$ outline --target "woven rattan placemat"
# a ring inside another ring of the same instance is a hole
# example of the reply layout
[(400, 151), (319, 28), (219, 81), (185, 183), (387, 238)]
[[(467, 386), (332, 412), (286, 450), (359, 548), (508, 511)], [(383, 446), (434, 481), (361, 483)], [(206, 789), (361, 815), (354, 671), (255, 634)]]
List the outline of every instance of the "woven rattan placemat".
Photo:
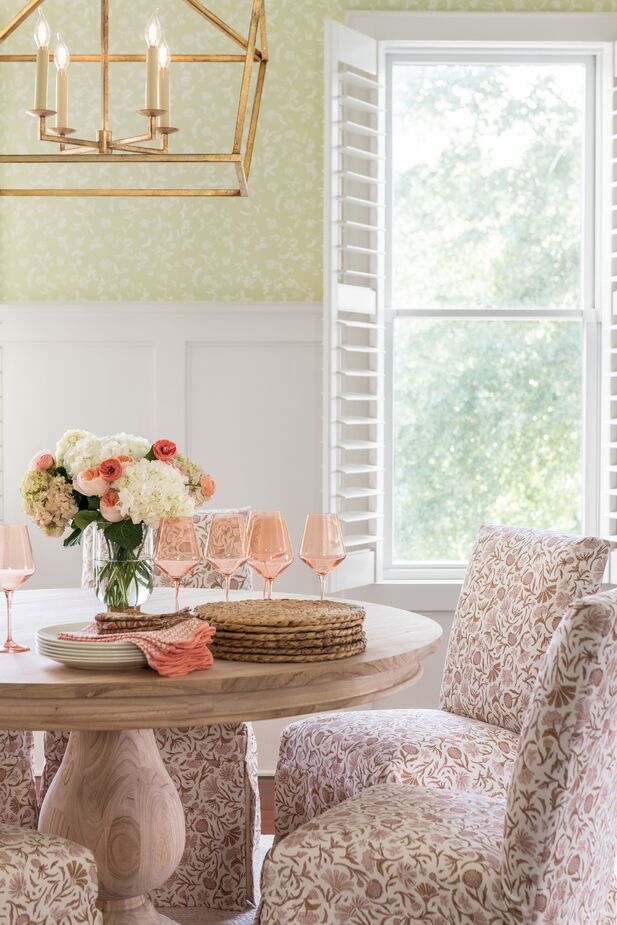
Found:
[(336, 651), (318, 654), (314, 652), (302, 654), (287, 652), (277, 652), (277, 654), (268, 654), (261, 652), (240, 653), (233, 651), (220, 651), (212, 644), (211, 650), (214, 657), (226, 660), (267, 663), (272, 662), (310, 662), (336, 660), (359, 654), (365, 651), (367, 640), (363, 640), (349, 646), (337, 648)]
[(252, 600), (206, 603), (195, 608), (196, 615), (207, 620), (217, 627), (251, 629), (256, 626), (273, 629), (279, 627), (311, 627), (317, 629), (328, 624), (338, 626), (362, 622), (366, 616), (363, 606), (335, 601), (323, 601), (294, 599)]
[(260, 600), (209, 603), (195, 608), (195, 614), (217, 628), (217, 634), (211, 646), (213, 656), (230, 660), (262, 662), (307, 661), (333, 660), (357, 654), (366, 648), (366, 638), (362, 630), (365, 614), (363, 606), (332, 601), (288, 599)]

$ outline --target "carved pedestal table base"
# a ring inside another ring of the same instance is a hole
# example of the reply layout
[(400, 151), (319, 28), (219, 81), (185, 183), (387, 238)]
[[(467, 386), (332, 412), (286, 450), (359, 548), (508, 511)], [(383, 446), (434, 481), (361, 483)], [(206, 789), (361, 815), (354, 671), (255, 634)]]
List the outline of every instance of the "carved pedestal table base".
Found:
[(172, 921), (158, 914), (147, 898), (149, 891), (165, 882), (178, 865), (184, 849), (185, 825), (183, 809), (175, 787), (164, 766), (152, 730), (126, 730), (111, 732), (72, 732), (63, 762), (48, 792), (41, 810), (39, 831), (59, 835), (88, 847), (94, 853), (99, 875), (99, 905), (102, 910), (105, 925), (163, 925)]

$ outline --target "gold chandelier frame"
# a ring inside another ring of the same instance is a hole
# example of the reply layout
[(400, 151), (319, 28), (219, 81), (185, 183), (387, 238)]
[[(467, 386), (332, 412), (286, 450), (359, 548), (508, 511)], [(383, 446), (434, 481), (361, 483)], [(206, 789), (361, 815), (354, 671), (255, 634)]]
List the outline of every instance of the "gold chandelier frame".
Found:
[[(243, 65), (243, 71), (232, 148), (230, 153), (170, 153), (169, 148), (169, 134), (157, 132), (156, 117), (150, 114), (148, 132), (115, 141), (112, 137), (109, 115), (109, 65), (121, 62), (146, 62), (146, 55), (111, 54), (109, 50), (109, 0), (101, 0), (100, 54), (71, 54), (71, 62), (100, 62), (101, 98), (101, 125), (96, 141), (48, 133), (45, 115), (38, 115), (40, 141), (52, 142), (58, 146), (57, 153), (33, 154), (0, 154), (0, 164), (75, 163), (205, 163), (234, 165), (238, 187), (169, 189), (163, 188), (0, 188), (0, 196), (44, 196), (209, 197), (246, 197), (268, 58), (264, 0), (251, 0), (251, 14), (248, 34), (246, 38), (197, 0), (183, 0), (197, 13), (241, 48), (242, 54), (173, 54), (170, 61), (186, 63), (237, 63)], [(44, 0), (28, 0), (24, 7), (0, 30), (0, 45), (40, 7)], [(35, 55), (0, 54), (0, 63), (24, 63), (37, 61)], [(254, 67), (258, 67), (253, 98), (250, 106), (251, 81)], [(158, 138), (158, 147), (147, 147), (141, 142), (152, 141)], [(248, 128), (244, 153), (242, 147), (248, 117)]]

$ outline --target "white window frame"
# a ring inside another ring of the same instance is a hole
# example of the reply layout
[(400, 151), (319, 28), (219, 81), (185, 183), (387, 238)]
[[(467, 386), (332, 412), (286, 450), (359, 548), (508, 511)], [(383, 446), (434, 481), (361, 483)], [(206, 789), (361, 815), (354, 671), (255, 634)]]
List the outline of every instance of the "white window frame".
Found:
[[(432, 57), (452, 55), (476, 57), (480, 55), (503, 58), (557, 60), (583, 58), (593, 67), (595, 79), (586, 81), (588, 90), (595, 100), (595, 107), (588, 106), (588, 155), (586, 163), (585, 250), (583, 257), (585, 284), (583, 309), (570, 311), (548, 310), (544, 314), (549, 317), (571, 317), (583, 320), (584, 329), (584, 401), (583, 520), (585, 533), (611, 535), (602, 500), (610, 491), (610, 476), (603, 465), (602, 420), (610, 415), (603, 392), (602, 344), (606, 345), (612, 317), (611, 244), (612, 216), (611, 204), (614, 41), (617, 37), (617, 17), (606, 14), (513, 13), (392, 13), (352, 11), (344, 17), (347, 25), (379, 40), (380, 69), (389, 91), (391, 85), (389, 69), (396, 56), (419, 55)], [(390, 310), (389, 274), (386, 270), (385, 455), (384, 535), (382, 565), (376, 581), (403, 581), (427, 583), (460, 583), (466, 563), (396, 563), (392, 562), (393, 438), (392, 413), (392, 336), (394, 316), (424, 314), (410, 310)], [(507, 318), (541, 317), (542, 313), (523, 310), (499, 315)], [(386, 244), (387, 262), (391, 255), (390, 236), (391, 221), (387, 221)], [(391, 139), (391, 105), (387, 105), (386, 139)], [(484, 312), (462, 311), (456, 317), (481, 317)], [(390, 199), (391, 182), (387, 175), (387, 203)], [(434, 311), (435, 317), (453, 313)]]

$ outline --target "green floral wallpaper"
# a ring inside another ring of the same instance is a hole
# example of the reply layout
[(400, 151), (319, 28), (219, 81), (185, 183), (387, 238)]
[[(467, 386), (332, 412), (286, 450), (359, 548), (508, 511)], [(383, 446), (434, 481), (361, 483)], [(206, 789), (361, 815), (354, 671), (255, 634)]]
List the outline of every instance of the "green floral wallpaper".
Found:
[[(321, 295), (322, 83), (322, 30), (324, 17), (341, 18), (347, 8), (465, 10), (617, 11), (616, 0), (420, 0), (269, 0), (267, 6), (271, 57), (248, 200), (74, 199), (1, 199), (0, 204), (0, 300), (318, 300)], [(212, 150), (232, 132), (237, 75), (228, 80), (220, 71), (197, 74), (195, 65), (173, 65), (172, 90), (176, 119), (183, 132), (172, 144), (199, 151), (200, 137), (207, 138), (206, 149)], [(0, 146), (30, 152), (38, 150), (33, 121), (22, 112), (31, 104), (33, 65), (0, 66)], [(54, 31), (59, 28), (74, 51), (89, 51), (98, 16), (97, 0), (46, 0), (45, 11)], [(185, 4), (175, 0), (157, 0), (173, 52), (213, 49), (211, 35)], [(137, 66), (118, 65), (125, 70), (112, 75), (112, 116), (116, 135), (142, 129), (134, 111), (141, 103), (143, 74)], [(150, 0), (135, 0), (127, 15), (124, 0), (112, 0), (112, 44), (115, 51), (139, 51), (144, 22), (155, 4)], [(98, 115), (93, 66), (80, 64), (71, 67), (71, 120), (82, 133), (95, 132)], [(249, 4), (236, 0), (212, 0), (210, 5), (245, 32)], [(32, 52), (30, 26), (11, 36), (2, 51)], [(32, 167), (3, 171), (17, 185), (33, 185)], [(20, 0), (0, 0), (0, 17), (8, 20)], [(190, 181), (189, 168), (178, 168), (178, 177)], [(40, 170), (45, 171), (76, 170), (54, 166)]]

